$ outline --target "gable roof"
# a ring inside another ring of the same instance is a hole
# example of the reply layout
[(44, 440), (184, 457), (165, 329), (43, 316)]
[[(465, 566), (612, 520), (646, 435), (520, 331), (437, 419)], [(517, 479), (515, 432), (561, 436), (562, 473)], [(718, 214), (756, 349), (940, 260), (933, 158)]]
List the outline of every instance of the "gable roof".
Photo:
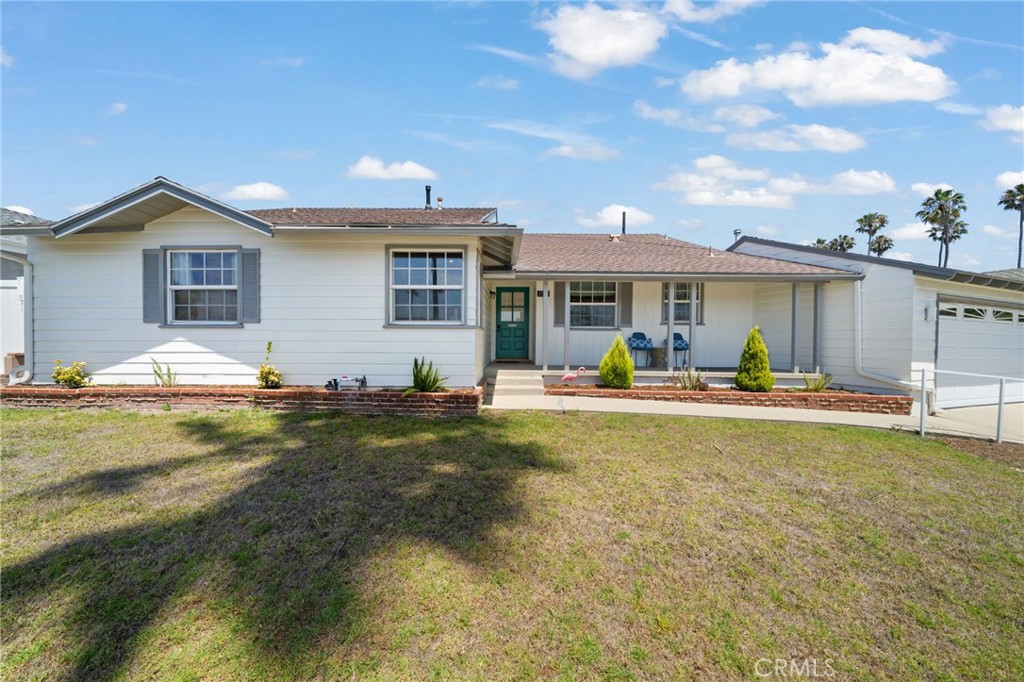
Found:
[(405, 208), (278, 208), (253, 210), (248, 213), (269, 223), (281, 226), (471, 226), (483, 224), (494, 226), (503, 225), (495, 221), (497, 208), (445, 208), (441, 209)]
[(116, 231), (127, 231), (140, 230), (147, 223), (170, 214), (189, 205), (204, 209), (226, 219), (269, 236), (273, 236), (272, 225), (266, 221), (162, 177), (158, 177), (151, 181), (51, 225), (51, 233), (58, 239), (88, 228), (99, 228)]
[[(815, 246), (796, 244), (747, 236), (743, 236), (726, 250), (732, 252), (747, 243), (768, 246), (784, 251), (799, 253), (821, 255), (850, 262), (850, 271), (860, 272), (855, 263), (869, 263), (910, 270), (915, 275), (948, 281), (1020, 291), (1024, 291), (1024, 280), (1017, 280), (998, 275), (994, 272), (980, 273), (928, 265), (921, 263), (843, 252), (824, 250)], [(781, 257), (781, 254), (771, 256), (774, 258)]]
[(30, 227), (43, 227), (52, 225), (54, 222), (31, 214), (21, 212), (6, 208), (0, 210), (0, 226), (5, 228)]
[(982, 272), (981, 274), (994, 277), (1008, 280), (1024, 282), (1024, 268), (1014, 268), (1010, 269), (1006, 269)]
[(663, 279), (667, 276), (698, 276), (704, 279), (764, 279), (825, 281), (839, 279), (860, 279), (859, 274), (837, 269), (722, 251), (657, 234), (628, 234), (623, 236), (603, 234), (525, 234), (522, 240), (518, 261), (512, 270), (516, 275), (580, 276), (589, 275), (628, 276), (632, 279)]

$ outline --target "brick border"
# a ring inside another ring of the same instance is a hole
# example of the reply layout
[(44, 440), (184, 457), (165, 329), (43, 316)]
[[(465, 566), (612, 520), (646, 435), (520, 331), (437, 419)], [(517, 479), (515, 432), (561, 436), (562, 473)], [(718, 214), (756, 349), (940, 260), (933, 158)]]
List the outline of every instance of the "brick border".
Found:
[(777, 392), (759, 393), (734, 390), (728, 391), (691, 391), (664, 389), (651, 390), (572, 387), (546, 387), (545, 395), (631, 399), (636, 400), (657, 400), (675, 402), (688, 402), (709, 404), (774, 407), (901, 415), (910, 415), (913, 401), (911, 396), (865, 394), (838, 392)]
[(477, 387), (436, 393), (417, 393), (403, 396), (401, 391), (385, 389), (327, 391), (321, 388), (291, 386), (278, 389), (258, 389), (253, 387), (225, 386), (182, 386), (171, 388), (136, 386), (91, 386), (78, 389), (70, 389), (53, 386), (17, 386), (0, 388), (0, 408), (35, 408), (54, 407), (72, 409), (109, 408), (145, 411), (171, 409), (206, 410), (257, 407), (282, 411), (333, 410), (361, 414), (397, 415), (436, 418), (477, 415), (481, 408), (486, 388), (485, 379)]

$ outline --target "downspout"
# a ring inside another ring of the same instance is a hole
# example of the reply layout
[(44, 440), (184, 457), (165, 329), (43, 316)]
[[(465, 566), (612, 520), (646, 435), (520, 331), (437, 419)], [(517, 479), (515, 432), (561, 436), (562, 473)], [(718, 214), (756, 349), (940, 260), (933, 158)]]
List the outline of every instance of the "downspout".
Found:
[(27, 258), (11, 253), (5, 253), (3, 257), (13, 260), (22, 264), (24, 268), (23, 285), (24, 344), (24, 364), (12, 369), (8, 385), (15, 385), (29, 382), (33, 376), (33, 364), (34, 356), (33, 291), (32, 287), (33, 277), (33, 265)]
[[(855, 372), (862, 377), (910, 392), (920, 392), (920, 387), (910, 382), (886, 375), (880, 374), (864, 368), (863, 363), (863, 317), (862, 294), (862, 281), (858, 280), (854, 284), (854, 336)], [(930, 405), (932, 401), (932, 392), (928, 391), (922, 403)]]

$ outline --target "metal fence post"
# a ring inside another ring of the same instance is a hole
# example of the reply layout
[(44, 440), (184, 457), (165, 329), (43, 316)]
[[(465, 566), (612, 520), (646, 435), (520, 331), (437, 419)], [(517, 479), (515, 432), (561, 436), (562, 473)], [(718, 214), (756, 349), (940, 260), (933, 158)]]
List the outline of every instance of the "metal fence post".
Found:
[(926, 368), (921, 368), (921, 387), (920, 410), (919, 435), (923, 437), (925, 434), (925, 418), (927, 409), (926, 390)]
[(996, 429), (996, 443), (1002, 443), (1002, 431), (1004, 407), (1005, 378), (1000, 378), (999, 391), (999, 398)]

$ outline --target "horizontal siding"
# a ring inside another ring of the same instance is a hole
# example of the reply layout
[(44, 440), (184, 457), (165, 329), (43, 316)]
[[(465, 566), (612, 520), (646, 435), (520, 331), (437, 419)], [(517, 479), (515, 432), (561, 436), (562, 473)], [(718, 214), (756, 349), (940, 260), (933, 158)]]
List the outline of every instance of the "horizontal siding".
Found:
[[(431, 238), (288, 233), (269, 238), (196, 209), (184, 209), (151, 224), (141, 233), (77, 234), (61, 240), (30, 239), (30, 257), (36, 264), (36, 380), (48, 381), (54, 359), (86, 361), (97, 383), (152, 383), (151, 357), (170, 365), (181, 383), (254, 383), (256, 370), (263, 360), (267, 341), (275, 343), (271, 359), (290, 384), (317, 385), (342, 374), (366, 375), (371, 385), (409, 385), (413, 358), (424, 357), (435, 362), (453, 387), (474, 385), (482, 373), (477, 303), (479, 277), (467, 276), (466, 313), (470, 327), (454, 329), (386, 328), (386, 245), (460, 247), (467, 251), (467, 274), (478, 271), (477, 244), (473, 238)], [(229, 245), (261, 249), (261, 321), (241, 328), (163, 328), (142, 322), (142, 249), (166, 246), (224, 246)]]

